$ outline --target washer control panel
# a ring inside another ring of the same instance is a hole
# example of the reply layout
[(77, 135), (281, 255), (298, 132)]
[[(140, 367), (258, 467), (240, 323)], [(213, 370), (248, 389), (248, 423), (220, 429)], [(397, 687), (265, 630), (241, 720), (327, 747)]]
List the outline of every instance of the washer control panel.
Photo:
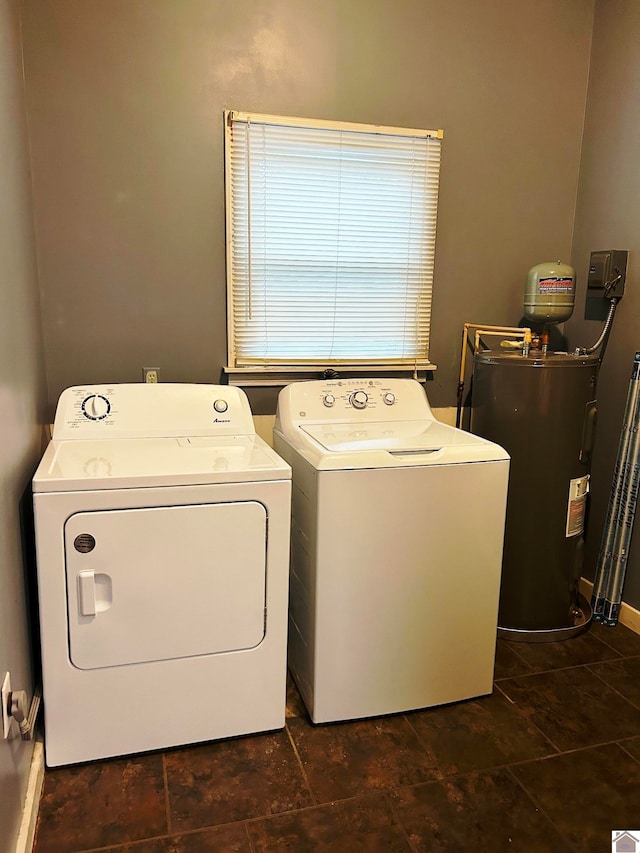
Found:
[(245, 435), (256, 433), (246, 393), (234, 386), (206, 385), (165, 383), (157, 384), (136, 383), (71, 387), (62, 392), (57, 406), (53, 434), (54, 439), (122, 438), (162, 436)]
[(424, 389), (420, 383), (411, 379), (372, 379), (318, 380), (295, 383), (284, 388), (279, 394), (277, 418), (281, 423), (287, 420), (292, 423), (314, 423), (359, 421), (392, 421), (431, 418), (432, 414)]

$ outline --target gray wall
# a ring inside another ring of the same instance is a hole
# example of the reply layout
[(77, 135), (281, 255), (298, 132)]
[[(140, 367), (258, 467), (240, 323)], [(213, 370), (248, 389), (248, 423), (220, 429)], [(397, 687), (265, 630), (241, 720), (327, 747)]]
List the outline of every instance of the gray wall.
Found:
[[(61, 389), (76, 382), (138, 381), (142, 365), (160, 365), (164, 381), (217, 381), (225, 358), (225, 318), (222, 114), (224, 107), (376, 123), (445, 128), (445, 139), (435, 289), (432, 357), (441, 367), (429, 391), (434, 405), (453, 405), (462, 321), (513, 323), (520, 318), (523, 283), (529, 266), (545, 259), (568, 258), (571, 249), (594, 0), (487, 0), (481, 3), (434, 0), (129, 0), (22, 0), (24, 45), (49, 402), (45, 402), (16, 0), (0, 0), (0, 261), (0, 474), (0, 677), (10, 668), (16, 688), (32, 686), (18, 507), (39, 454), (39, 423), (50, 417)], [(635, 0), (597, 0), (587, 117), (572, 257), (579, 274), (578, 312), (582, 310), (588, 251), (612, 246), (632, 250), (628, 287), (601, 375), (599, 435), (594, 464), (587, 564), (594, 565), (615, 455), (632, 357), (638, 345), (640, 171), (637, 167), (640, 89), (640, 11)], [(31, 749), (14, 738), (0, 746), (0, 853), (14, 849)], [(640, 546), (635, 542), (625, 598), (640, 608)], [(594, 340), (599, 327), (576, 318), (567, 329), (572, 344)], [(263, 394), (259, 404), (273, 412), (274, 394)]]
[[(222, 112), (226, 108), (445, 130), (433, 313), (432, 359), (440, 367), (428, 390), (434, 406), (454, 404), (462, 322), (515, 323), (521, 318), (522, 293), (528, 267), (543, 260), (570, 257), (592, 26), (593, 0), (485, 0), (481, 3), (432, 0), (182, 0), (23, 0), (27, 98), (31, 137), (36, 225), (51, 413), (62, 388), (78, 382), (139, 381), (142, 365), (160, 366), (163, 381), (218, 381), (226, 356)], [(256, 413), (275, 411), (275, 392), (251, 393)]]
[[(566, 328), (573, 345), (595, 342), (600, 331), (600, 324), (583, 320), (585, 287), (590, 252), (610, 248), (626, 249), (630, 251), (626, 294), (619, 306), (600, 375), (597, 437), (592, 469), (591, 506), (585, 554), (587, 575), (592, 577), (596, 565), (618, 446), (634, 354), (640, 347), (640, 166), (638, 142), (640, 135), (640, 4), (635, 0), (601, 0), (597, 4), (573, 250), (572, 254), (578, 277), (577, 310)], [(636, 530), (629, 555), (624, 600), (640, 610), (640, 521), (636, 520)]]
[[(19, 503), (29, 483), (40, 453), (40, 424), (44, 413), (45, 395), (29, 176), (17, 0), (0, 0), (0, 268), (0, 502), (0, 683), (6, 671), (10, 671), (14, 689), (26, 689), (31, 693), (32, 679), (19, 515)], [(9, 741), (0, 740), (0, 853), (15, 850), (33, 744), (20, 740), (15, 723)]]

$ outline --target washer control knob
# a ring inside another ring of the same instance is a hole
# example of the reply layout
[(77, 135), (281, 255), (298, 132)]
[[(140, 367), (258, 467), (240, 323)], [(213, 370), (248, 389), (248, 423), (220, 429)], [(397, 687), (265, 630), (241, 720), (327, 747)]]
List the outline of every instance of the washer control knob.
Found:
[(87, 419), (96, 421), (104, 419), (109, 415), (111, 407), (108, 399), (101, 395), (97, 394), (93, 394), (86, 397), (82, 402), (81, 407), (82, 413)]
[(396, 400), (396, 399), (395, 395), (391, 392), (385, 392), (383, 396), (383, 400), (385, 404), (390, 406), (394, 404)]
[(352, 406), (357, 409), (362, 409), (366, 408), (368, 400), (368, 395), (363, 390), (359, 390), (352, 393), (350, 399)]
[(228, 404), (226, 400), (222, 399), (218, 399), (214, 401), (213, 406), (214, 410), (218, 413), (225, 413), (228, 409)]
[(323, 402), (324, 406), (329, 407), (333, 407), (336, 401), (335, 395), (331, 394), (325, 394), (323, 398)]

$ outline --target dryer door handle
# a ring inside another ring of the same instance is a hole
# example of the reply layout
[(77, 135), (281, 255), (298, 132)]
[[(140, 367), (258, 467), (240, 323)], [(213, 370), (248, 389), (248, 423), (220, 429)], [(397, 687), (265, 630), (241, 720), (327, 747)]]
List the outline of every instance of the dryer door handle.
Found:
[(83, 616), (96, 616), (95, 582), (94, 570), (83, 570), (78, 575), (78, 590), (80, 614)]

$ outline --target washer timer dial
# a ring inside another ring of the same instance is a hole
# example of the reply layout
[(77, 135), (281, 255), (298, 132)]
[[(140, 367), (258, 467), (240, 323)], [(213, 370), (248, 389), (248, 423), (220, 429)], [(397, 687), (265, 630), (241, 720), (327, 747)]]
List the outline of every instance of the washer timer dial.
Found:
[(92, 394), (83, 400), (81, 406), (82, 413), (87, 419), (96, 421), (101, 420), (107, 417), (112, 409), (109, 400), (102, 395)]
[(368, 400), (368, 395), (363, 390), (359, 390), (351, 393), (350, 401), (353, 407), (357, 409), (362, 409), (366, 408)]

